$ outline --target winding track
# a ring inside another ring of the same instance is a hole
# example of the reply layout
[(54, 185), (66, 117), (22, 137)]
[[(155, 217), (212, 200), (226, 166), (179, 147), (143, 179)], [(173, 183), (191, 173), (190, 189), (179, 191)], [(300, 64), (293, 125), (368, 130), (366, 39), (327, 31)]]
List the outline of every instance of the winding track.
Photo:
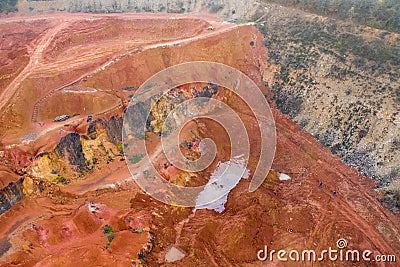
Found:
[[(21, 83), (33, 73), (37, 73), (42, 70), (56, 69), (57, 71), (61, 71), (60, 66), (66, 68), (69, 64), (57, 62), (48, 64), (42, 62), (43, 57), (43, 53), (58, 33), (73, 22), (88, 18), (77, 13), (77, 15), (72, 15), (67, 18), (59, 18), (59, 23), (54, 27), (47, 30), (40, 38), (37, 45), (32, 51), (30, 55), (30, 59), (27, 65), (23, 70), (5, 89), (0, 96), (0, 111), (7, 107), (11, 100), (17, 93)], [(218, 35), (241, 26), (236, 24), (226, 23), (222, 22), (215, 30), (202, 32), (201, 34), (192, 37), (165, 42), (156, 43), (143, 46), (140, 50), (142, 52), (151, 49), (157, 48), (165, 45), (169, 46), (179, 44), (188, 43), (209, 37), (214, 35)], [(121, 53), (117, 53), (109, 60), (101, 66), (84, 74), (76, 80), (69, 82), (58, 88), (52, 90), (48, 93), (50, 94), (67, 86), (80, 81), (85, 77), (104, 70), (110, 66), (116, 61), (132, 53), (137, 52), (138, 48), (135, 48)], [(153, 14), (146, 15), (138, 14), (126, 14), (118, 17), (126, 19), (146, 18), (150, 19), (159, 18), (165, 18), (162, 16), (156, 16)], [(98, 14), (89, 18), (114, 17), (114, 16)], [(178, 16), (171, 19), (188, 18), (194, 18), (187, 16)], [(12, 20), (7, 20), (4, 22), (10, 22), (21, 21), (21, 19), (16, 19)], [(213, 24), (217, 23), (217, 21), (208, 20), (209, 23)], [(32, 114), (32, 120), (35, 121), (35, 114)]]
[(0, 112), (8, 104), (11, 99), (17, 92), (19, 88), (21, 83), (29, 76), (34, 69), (40, 65), (42, 57), (43, 52), (49, 45), (59, 31), (68, 26), (71, 21), (63, 20), (65, 21), (60, 21), (60, 23), (56, 26), (47, 30), (44, 35), (41, 36), (39, 41), (35, 49), (31, 52), (30, 59), (27, 65), (11, 83), (5, 89), (0, 96)]

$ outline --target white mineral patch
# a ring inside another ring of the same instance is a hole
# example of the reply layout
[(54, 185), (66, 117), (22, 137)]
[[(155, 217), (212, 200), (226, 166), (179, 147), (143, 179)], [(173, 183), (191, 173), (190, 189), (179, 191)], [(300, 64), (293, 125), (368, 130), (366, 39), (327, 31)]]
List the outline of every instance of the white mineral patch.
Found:
[(185, 254), (175, 247), (173, 246), (167, 250), (165, 257), (165, 261), (169, 262), (173, 262), (178, 261), (184, 258), (185, 256)]
[(235, 157), (229, 161), (225, 162), (219, 162), (217, 168), (215, 169), (208, 182), (205, 186), (203, 191), (201, 191), (196, 200), (196, 204), (195, 211), (199, 209), (205, 209), (214, 210), (220, 213), (225, 210), (225, 204), (227, 200), (229, 192), (238, 184), (241, 178), (247, 179), (249, 176), (249, 171), (246, 167), (245, 160), (239, 158), (242, 157)]
[(283, 173), (281, 173), (279, 177), (279, 180), (282, 181), (287, 181), (291, 179), (292, 178), (288, 175)]

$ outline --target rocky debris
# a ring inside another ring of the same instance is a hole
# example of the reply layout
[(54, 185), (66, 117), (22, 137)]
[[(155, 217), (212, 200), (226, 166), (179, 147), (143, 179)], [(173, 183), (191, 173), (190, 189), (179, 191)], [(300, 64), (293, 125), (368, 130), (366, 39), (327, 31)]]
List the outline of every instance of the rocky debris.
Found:
[(8, 239), (3, 239), (1, 240), (0, 241), (0, 257), (4, 255), (12, 246), (12, 245)]
[(86, 169), (85, 161), (85, 157), (82, 150), (82, 144), (80, 139), (80, 135), (77, 133), (69, 133), (69, 134), (61, 138), (54, 151), (59, 158), (66, 157), (71, 165), (75, 168), (76, 171), (82, 171)]
[(0, 174), (0, 187), (6, 186), (10, 181), (15, 182), (19, 177), (25, 174), (28, 167), (32, 161), (32, 156), (22, 149), (22, 150), (16, 148), (7, 149), (0, 152), (0, 172), (5, 172), (5, 176)]
[(11, 182), (5, 187), (1, 189), (0, 190), (0, 215), (7, 211), (8, 210), (15, 204), (21, 200), (25, 196), (23, 192), (23, 186), (24, 178), (20, 178), (19, 180), (15, 182)]
[(122, 116), (111, 116), (109, 120), (98, 118), (89, 122), (87, 127), (86, 134), (80, 134), (76, 132), (70, 133), (60, 139), (54, 150), (49, 152), (42, 151), (35, 156), (35, 160), (30, 169), (30, 174), (34, 177), (38, 177), (49, 180), (55, 183), (66, 185), (76, 178), (80, 178), (88, 173), (93, 171), (95, 165), (105, 162), (109, 163), (113, 161), (116, 156), (121, 156), (122, 150)]
[(34, 229), (38, 235), (39, 241), (41, 246), (46, 247), (48, 246), (48, 241), (50, 234), (50, 233), (49, 229), (44, 228), (44, 227), (33, 224), (32, 227), (33, 231)]

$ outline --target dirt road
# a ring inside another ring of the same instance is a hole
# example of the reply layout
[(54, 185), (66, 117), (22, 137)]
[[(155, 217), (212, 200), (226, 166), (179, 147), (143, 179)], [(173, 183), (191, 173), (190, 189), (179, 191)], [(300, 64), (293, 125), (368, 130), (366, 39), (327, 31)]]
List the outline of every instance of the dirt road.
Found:
[(27, 65), (24, 69), (9, 85), (3, 92), (0, 96), (0, 111), (5, 107), (10, 100), (16, 93), (19, 88), (20, 84), (28, 77), (35, 68), (39, 65), (42, 58), (42, 54), (43, 52), (53, 39), (60, 30), (68, 26), (70, 20), (66, 21), (60, 21), (60, 24), (50, 29), (42, 36), (41, 36), (39, 41), (36, 47), (32, 51), (30, 56), (30, 60)]
[[(94, 49), (87, 55), (83, 55), (78, 58), (74, 57), (63, 60), (50, 63), (43, 62), (43, 53), (50, 44), (57, 34), (72, 23), (80, 20), (89, 19), (116, 17), (120, 19), (165, 19), (167, 15), (143, 14), (138, 14), (106, 15), (102, 14), (96, 15), (74, 14), (67, 17), (62, 17), (57, 14), (47, 17), (47, 19), (55, 19), (59, 20), (58, 25), (48, 30), (42, 35), (37, 43), (30, 52), (30, 61), (21, 73), (5, 89), (0, 96), (0, 111), (7, 107), (11, 100), (17, 93), (22, 82), (33, 73), (48, 73), (52, 71), (60, 72), (61, 71), (68, 71), (69, 69), (78, 67), (92, 60), (107, 56), (107, 53), (98, 53)], [(214, 36), (241, 26), (236, 24), (226, 23), (213, 17), (207, 17), (209, 23), (214, 26), (215, 30), (204, 31), (199, 35), (188, 38), (179, 39), (167, 42), (160, 42), (139, 46), (142, 52), (150, 49), (187, 43)], [(129, 55), (138, 51), (138, 46), (122, 53), (115, 53), (109, 60), (99, 67), (95, 66), (93, 70), (83, 74), (79, 78), (69, 82), (58, 88), (53, 89), (49, 93), (59, 90), (73, 83), (80, 81), (86, 77), (93, 74), (106, 69), (114, 63), (125, 56)], [(0, 21), (2, 23), (35, 20), (46, 18), (45, 16), (32, 17), (34, 18), (27, 17), (7, 19)], [(193, 18), (193, 16), (185, 15), (178, 15), (172, 16), (168, 15), (168, 19), (174, 19)]]

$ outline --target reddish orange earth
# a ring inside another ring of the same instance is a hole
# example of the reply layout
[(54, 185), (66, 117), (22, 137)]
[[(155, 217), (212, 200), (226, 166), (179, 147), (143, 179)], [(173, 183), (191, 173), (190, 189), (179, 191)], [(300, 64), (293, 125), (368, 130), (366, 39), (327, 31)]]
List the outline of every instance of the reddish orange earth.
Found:
[[(152, 266), (299, 266), (299, 262), (259, 261), (256, 253), (266, 245), (271, 249), (300, 250), (313, 249), (319, 252), (330, 247), (336, 248), (336, 241), (341, 238), (347, 239), (349, 249), (371, 250), (374, 254), (394, 255), (400, 260), (399, 217), (382, 207), (371, 178), (361, 176), (320, 145), (312, 136), (274, 109), (273, 113), (277, 128), (277, 150), (272, 168), (261, 187), (253, 193), (248, 192), (249, 180), (242, 180), (229, 196), (223, 213), (213, 211), (169, 206), (159, 202), (144, 194), (131, 179), (125, 163), (117, 155), (112, 162), (100, 162), (92, 172), (66, 185), (54, 184), (44, 179), (40, 191), (25, 198), (0, 217), (0, 246), (2, 266), (130, 266), (146, 264)], [(85, 118), (89, 115), (106, 120), (116, 114), (121, 115), (133, 91), (153, 74), (170, 66), (189, 61), (203, 60), (220, 62), (238, 69), (250, 77), (269, 99), (271, 95), (262, 80), (274, 74), (267, 72), (268, 64), (266, 49), (262, 43), (262, 37), (253, 26), (225, 23), (220, 19), (205, 15), (180, 15), (127, 14), (107, 15), (55, 14), (32, 17), (20, 17), (1, 20), (2, 39), (0, 78), (0, 137), (3, 154), (0, 175), (2, 186), (14, 181), (35, 163), (34, 157), (41, 151), (52, 151), (62, 136), (70, 132), (86, 133), (88, 125)], [(321, 262), (303, 262), (301, 266), (397, 266), (394, 264), (345, 262), (325, 260)], [(246, 108), (239, 100), (234, 108), (249, 129), (256, 128), (256, 120), (246, 113)], [(184, 258), (174, 263), (165, 262), (165, 254), (172, 245), (185, 254)], [(210, 138), (223, 141), (217, 126), (203, 121), (203, 128)], [(78, 114), (64, 122), (52, 122), (55, 116), (74, 113)], [(230, 148), (222, 145), (218, 159), (223, 160)], [(256, 133), (249, 138), (256, 152), (259, 142)], [(233, 102), (235, 98), (221, 91), (217, 97)], [(253, 152), (249, 167), (253, 171), (258, 153)], [(212, 170), (207, 170), (196, 177), (205, 181)], [(279, 181), (280, 172), (291, 176), (290, 181)], [(149, 136), (149, 150), (157, 151), (157, 147), (151, 146), (154, 137)], [(198, 125), (192, 124), (187, 130), (199, 130)], [(214, 30), (206, 30), (209, 25), (214, 26)]]

